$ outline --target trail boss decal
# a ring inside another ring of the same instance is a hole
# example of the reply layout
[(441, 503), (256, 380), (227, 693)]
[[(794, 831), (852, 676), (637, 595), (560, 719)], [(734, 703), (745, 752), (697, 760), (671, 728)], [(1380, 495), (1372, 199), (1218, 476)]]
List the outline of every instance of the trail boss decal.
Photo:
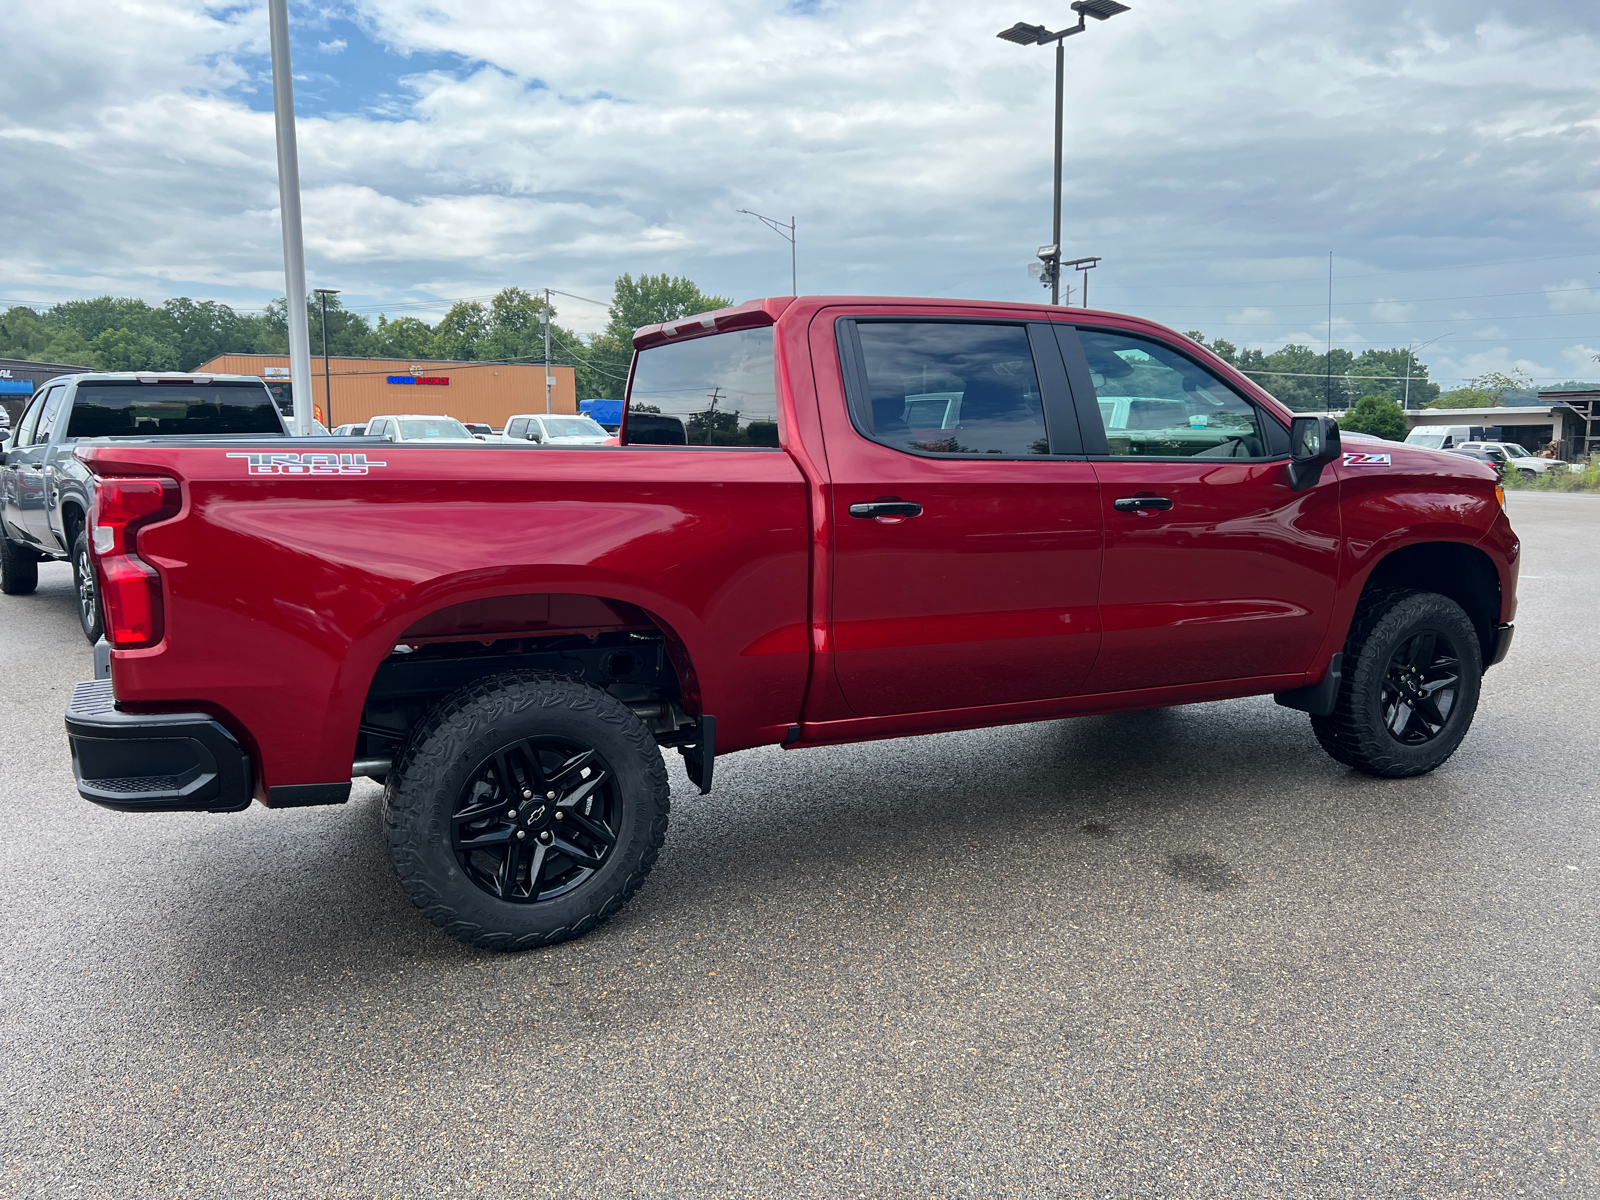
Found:
[(1348, 467), (1371, 466), (1382, 466), (1386, 467), (1391, 465), (1391, 455), (1386, 453), (1360, 453), (1350, 452), (1343, 455), (1344, 465)]
[(251, 475), (309, 475), (328, 476), (367, 475), (371, 468), (387, 466), (385, 462), (368, 460), (364, 453), (343, 453), (321, 452), (289, 453), (252, 452), (248, 453), (228, 453), (225, 457), (247, 460), (247, 473)]

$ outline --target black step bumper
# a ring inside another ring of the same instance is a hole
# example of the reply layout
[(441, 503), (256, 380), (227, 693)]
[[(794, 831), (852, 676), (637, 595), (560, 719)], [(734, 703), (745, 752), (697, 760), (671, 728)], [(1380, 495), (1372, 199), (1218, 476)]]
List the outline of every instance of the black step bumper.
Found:
[(109, 679), (76, 683), (66, 716), (66, 728), (72, 751), (74, 771), (79, 793), (90, 802), (121, 811), (189, 811), (236, 812), (250, 806), (255, 785), (250, 758), (234, 737), (212, 717), (199, 713), (130, 714), (117, 710)]

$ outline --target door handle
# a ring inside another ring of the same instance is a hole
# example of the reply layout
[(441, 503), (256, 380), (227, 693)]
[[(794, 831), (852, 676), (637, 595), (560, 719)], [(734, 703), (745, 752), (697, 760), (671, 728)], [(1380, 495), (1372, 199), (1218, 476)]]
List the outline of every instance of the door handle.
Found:
[(1137, 496), (1129, 498), (1119, 498), (1114, 501), (1114, 508), (1121, 512), (1166, 511), (1173, 507), (1173, 501), (1169, 498), (1153, 496)]
[(896, 500), (850, 504), (848, 512), (853, 517), (867, 519), (886, 517), (913, 517), (921, 515), (923, 510), (920, 503)]

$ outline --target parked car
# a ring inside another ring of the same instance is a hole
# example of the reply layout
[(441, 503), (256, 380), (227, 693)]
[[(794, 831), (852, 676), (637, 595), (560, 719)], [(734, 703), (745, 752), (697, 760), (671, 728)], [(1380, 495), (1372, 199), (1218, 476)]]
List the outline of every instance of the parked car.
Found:
[[(266, 439), (246, 461), (177, 440), (78, 448), (102, 487), (94, 554), (107, 599), (108, 677), (76, 685), (66, 721), (82, 796), (117, 810), (236, 810), (344, 803), (355, 775), (384, 779), (383, 838), (404, 888), (424, 913), (460, 940), (504, 950), (547, 944), (586, 933), (620, 908), (648, 875), (666, 836), (670, 789), (661, 749), (677, 749), (698, 789), (711, 790), (717, 758), (757, 746), (805, 747), (1259, 695), (1308, 713), (1316, 739), (1343, 766), (1389, 779), (1419, 775), (1446, 762), (1470, 729), (1483, 675), (1511, 646), (1520, 550), (1494, 470), (1482, 463), (1340, 431), (1331, 417), (1294, 415), (1243, 374), (1168, 328), (1117, 313), (1003, 302), (779, 297), (636, 331), (629, 402), (681, 420), (686, 445), (636, 444), (628, 411), (613, 452), (555, 445), (536, 454), (487, 454), (399, 441), (313, 469)], [(1191, 421), (1162, 420), (1152, 439), (1132, 398), (1182, 406)], [(959, 394), (959, 417), (920, 400), (933, 393)], [(1217, 761), (1250, 752), (1217, 735)], [(1133, 757), (1158, 752), (1147, 739), (1123, 747)]]
[(348, 423), (335, 427), (332, 431), (333, 436), (365, 436), (367, 427), (365, 423)]
[(688, 445), (687, 429), (684, 420), (677, 416), (662, 415), (656, 413), (630, 412), (628, 416), (630, 444), (637, 445), (653, 444), (660, 445)]
[(13, 596), (35, 591), (39, 561), (71, 559), (81, 625), (90, 642), (98, 639), (103, 625), (95, 573), (90, 566), (92, 476), (73, 452), (86, 439), (141, 440), (159, 436), (168, 445), (196, 438), (281, 437), (288, 433), (270, 393), (258, 377), (163, 373), (82, 373), (49, 379), (31, 399), (13, 434), (6, 439), (0, 466), (0, 591)]
[(1480, 452), (1488, 460), (1497, 466), (1508, 465), (1514, 468), (1525, 478), (1536, 478), (1552, 470), (1566, 473), (1570, 466), (1561, 460), (1541, 457), (1532, 453), (1519, 444), (1499, 441), (1463, 442), (1457, 447), (1458, 451)]
[(1464, 425), (1452, 425), (1450, 426), (1419, 426), (1409, 431), (1404, 444), (1431, 449), (1451, 449), (1482, 434), (1482, 429)]
[(613, 435), (587, 415), (540, 414), (519, 414), (508, 419), (500, 442), (532, 442), (544, 445), (603, 445)]
[(474, 422), (463, 422), (464, 427), (475, 437), (481, 440), (489, 440), (495, 436), (496, 431), (488, 423)]
[(481, 445), (481, 440), (473, 436), (462, 423), (453, 417), (437, 415), (400, 414), (379, 416), (369, 419), (366, 425), (366, 436), (383, 438), (391, 442), (408, 443)]

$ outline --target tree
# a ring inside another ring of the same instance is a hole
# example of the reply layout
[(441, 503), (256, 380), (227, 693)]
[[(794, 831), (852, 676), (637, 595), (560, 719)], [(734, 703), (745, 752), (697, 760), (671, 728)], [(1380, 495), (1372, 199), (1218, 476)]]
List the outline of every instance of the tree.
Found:
[(1404, 441), (1407, 434), (1407, 422), (1403, 411), (1397, 403), (1383, 395), (1368, 395), (1359, 400), (1339, 422), (1340, 428), (1348, 432), (1363, 433), (1393, 441)]
[(477, 361), (479, 344), (489, 332), (490, 322), (488, 310), (479, 302), (457, 301), (434, 328), (433, 335), (435, 357), (459, 361)]
[(615, 282), (609, 321), (604, 331), (593, 338), (588, 347), (587, 375), (580, 374), (580, 383), (587, 382), (593, 389), (590, 396), (614, 399), (622, 398), (632, 354), (632, 334), (637, 328), (730, 306), (731, 299), (706, 294), (687, 277), (641, 275), (637, 280), (624, 273)]
[(433, 331), (426, 323), (414, 317), (403, 317), (389, 322), (381, 313), (371, 339), (371, 354), (375, 357), (413, 359), (422, 359), (433, 357)]
[(1528, 390), (1532, 384), (1532, 377), (1519, 368), (1514, 368), (1511, 374), (1492, 372), (1470, 379), (1465, 386), (1443, 394), (1428, 404), (1429, 408), (1484, 408), (1502, 406), (1512, 394)]
[[(338, 296), (329, 296), (327, 300), (326, 315), (328, 353), (332, 355), (360, 357), (371, 353), (372, 329), (365, 317), (345, 309)], [(323, 356), (323, 312), (321, 298), (313, 294), (307, 301), (307, 315), (311, 356)]]

